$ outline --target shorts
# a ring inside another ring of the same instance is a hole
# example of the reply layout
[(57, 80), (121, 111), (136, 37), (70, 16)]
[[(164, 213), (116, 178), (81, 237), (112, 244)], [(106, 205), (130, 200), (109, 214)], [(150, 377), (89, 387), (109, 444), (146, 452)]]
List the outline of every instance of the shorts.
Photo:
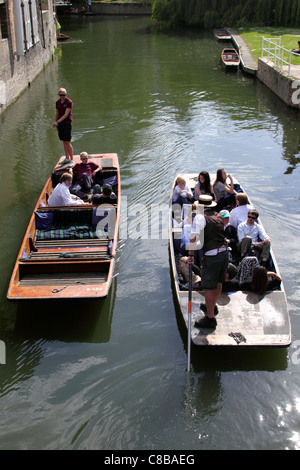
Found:
[(203, 257), (201, 273), (201, 284), (204, 290), (213, 290), (217, 289), (219, 283), (225, 282), (228, 265), (228, 250), (219, 253), (213, 256), (205, 256)]
[(59, 139), (62, 141), (70, 142), (71, 140), (72, 123), (67, 123), (65, 124), (58, 124), (58, 127), (57, 125)]

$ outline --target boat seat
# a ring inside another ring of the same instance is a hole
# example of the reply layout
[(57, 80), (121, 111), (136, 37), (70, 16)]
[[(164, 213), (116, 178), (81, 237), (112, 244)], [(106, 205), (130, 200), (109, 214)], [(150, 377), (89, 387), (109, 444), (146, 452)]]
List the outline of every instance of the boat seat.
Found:
[(35, 223), (36, 229), (34, 242), (42, 240), (65, 240), (88, 239), (108, 238), (109, 239), (113, 236), (114, 228), (114, 224), (116, 217), (116, 208), (100, 206), (96, 207), (91, 206), (88, 208), (71, 208), (67, 207), (61, 208), (40, 208), (35, 213)]

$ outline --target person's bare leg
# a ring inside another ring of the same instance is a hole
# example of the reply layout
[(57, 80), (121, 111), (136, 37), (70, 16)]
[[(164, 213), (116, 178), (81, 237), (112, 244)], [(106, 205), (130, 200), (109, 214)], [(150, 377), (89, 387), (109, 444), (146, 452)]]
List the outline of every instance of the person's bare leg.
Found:
[(217, 301), (222, 291), (222, 284), (218, 282), (218, 286), (217, 289), (213, 290), (206, 290), (205, 293), (205, 302), (207, 311), (207, 315), (210, 319), (215, 317), (214, 313), (214, 309)]
[(67, 159), (73, 160), (73, 148), (71, 142), (65, 141), (63, 141), (64, 148), (65, 152), (65, 155)]

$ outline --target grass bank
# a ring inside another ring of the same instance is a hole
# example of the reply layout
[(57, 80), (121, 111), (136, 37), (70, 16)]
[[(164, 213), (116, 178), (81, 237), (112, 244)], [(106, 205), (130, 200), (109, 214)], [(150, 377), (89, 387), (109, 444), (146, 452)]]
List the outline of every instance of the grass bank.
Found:
[[(260, 56), (261, 58), (262, 44), (262, 38), (264, 37), (270, 39), (281, 38), (281, 46), (288, 50), (298, 49), (298, 44), (297, 44), (300, 39), (300, 28), (295, 29), (285, 28), (277, 28), (265, 27), (263, 28), (238, 28), (237, 31), (239, 35), (243, 38), (245, 42), (248, 46), (250, 52), (254, 60), (257, 61)], [(296, 65), (300, 65), (300, 55), (299, 57), (292, 55), (292, 64)], [(284, 60), (288, 60), (288, 54), (286, 51), (284, 55)]]

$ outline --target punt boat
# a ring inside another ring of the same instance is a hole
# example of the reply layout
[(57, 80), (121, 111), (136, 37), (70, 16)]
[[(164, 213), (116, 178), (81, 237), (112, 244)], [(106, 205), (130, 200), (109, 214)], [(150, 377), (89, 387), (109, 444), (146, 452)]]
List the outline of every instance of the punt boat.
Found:
[(237, 70), (240, 64), (240, 57), (238, 52), (233, 48), (225, 48), (222, 50), (221, 57), (221, 62), (223, 67), (227, 70)]
[[(217, 302), (219, 312), (217, 318), (217, 325), (215, 329), (197, 328), (194, 324), (205, 314), (199, 309), (200, 303), (205, 303), (204, 292), (199, 289), (192, 288), (192, 299), (189, 308), (189, 288), (180, 277), (178, 269), (179, 258), (178, 253), (178, 245), (182, 236), (182, 228), (175, 226), (172, 207), (172, 200), (173, 184), (171, 194), (169, 217), (169, 245), (171, 274), (176, 307), (187, 329), (190, 322), (190, 340), (195, 346), (242, 347), (248, 348), (253, 347), (288, 347), (291, 343), (291, 331), (288, 305), (282, 280), (279, 290), (267, 291), (263, 296), (252, 292), (241, 291), (222, 293)], [(198, 179), (198, 174), (181, 174), (193, 192)], [(271, 270), (280, 275), (272, 248), (270, 261)], [(238, 184), (237, 180), (233, 178), (234, 183)]]
[[(58, 182), (60, 177), (71, 165), (64, 165), (64, 156), (60, 159), (46, 183), (36, 204), (19, 251), (8, 288), (7, 299), (15, 301), (32, 300), (73, 299), (99, 299), (107, 296), (111, 285), (113, 276), (118, 233), (120, 204), (120, 174), (117, 154), (113, 153), (89, 155), (89, 160), (99, 165), (102, 169), (97, 173), (100, 185), (110, 182), (117, 197), (117, 203), (112, 205), (95, 205), (91, 203), (74, 206), (48, 207), (47, 202), (53, 188)], [(73, 165), (80, 162), (80, 156), (75, 154)]]
[(219, 41), (230, 41), (232, 36), (231, 35), (226, 29), (214, 29), (214, 34), (215, 38)]

